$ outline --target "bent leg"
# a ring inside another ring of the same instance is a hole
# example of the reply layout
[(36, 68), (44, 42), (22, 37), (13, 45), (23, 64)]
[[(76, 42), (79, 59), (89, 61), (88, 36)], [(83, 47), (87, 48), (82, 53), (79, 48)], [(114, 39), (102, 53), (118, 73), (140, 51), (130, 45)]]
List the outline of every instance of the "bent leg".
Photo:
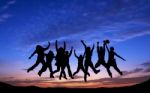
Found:
[(95, 63), (95, 68), (99, 67), (101, 63), (99, 62), (101, 61), (97, 61), (96, 65)]
[(73, 79), (73, 78), (70, 66), (71, 65), (67, 64), (68, 73), (71, 78)]
[(29, 72), (39, 65), (40, 62), (37, 60), (35, 64), (26, 71)]
[(89, 65), (94, 72), (95, 73), (97, 74), (100, 70), (96, 70), (96, 67), (95, 69), (92, 63), (91, 61)]
[(113, 66), (116, 71), (121, 75), (123, 75), (119, 68), (118, 69), (117, 65), (115, 61)]
[(78, 67), (77, 70), (73, 73), (73, 77), (74, 76), (78, 73), (80, 69), (78, 65)]

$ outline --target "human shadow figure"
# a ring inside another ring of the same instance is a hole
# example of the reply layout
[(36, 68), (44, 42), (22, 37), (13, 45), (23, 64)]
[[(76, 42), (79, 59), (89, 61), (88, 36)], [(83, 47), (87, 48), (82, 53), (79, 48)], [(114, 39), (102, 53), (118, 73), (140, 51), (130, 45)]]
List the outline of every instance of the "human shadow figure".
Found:
[[(60, 71), (62, 64), (63, 62), (64, 64), (63, 60), (64, 61), (66, 46), (66, 43), (64, 41), (64, 47), (62, 47), (58, 48), (57, 40), (56, 39), (55, 45), (56, 51), (57, 53), (55, 58), (56, 62), (55, 64), (57, 67), (57, 69), (52, 73), (54, 74)], [(64, 78), (67, 79), (66, 74), (65, 76), (65, 72), (63, 72), (64, 74)]]
[(39, 69), (38, 75), (41, 76), (42, 72), (46, 71), (46, 64), (44, 58), (45, 57), (44, 54), (45, 56), (44, 51), (48, 50), (48, 49), (50, 46), (50, 42), (48, 42), (48, 46), (45, 48), (44, 49), (41, 45), (37, 45), (35, 50), (31, 55), (29, 58), (30, 59), (36, 54), (37, 54), (37, 58), (36, 62), (33, 66), (28, 69), (27, 68), (27, 72), (29, 72), (39, 65), (39, 63), (42, 63), (42, 67), (40, 71)]
[[(127, 61), (125, 59), (120, 56), (115, 52), (114, 47), (110, 47), (110, 51), (107, 45), (106, 46), (108, 52), (108, 56), (107, 69), (110, 69), (111, 65), (120, 75), (124, 75), (123, 74), (118, 67), (116, 63), (116, 59), (114, 57), (116, 56), (125, 61)], [(109, 75), (112, 79), (112, 72), (111, 74), (110, 70), (108, 70)]]
[[(78, 60), (78, 65), (77, 69), (73, 74), (74, 77), (80, 70), (80, 69), (84, 72), (82, 73), (86, 73), (85, 69), (84, 68), (83, 63), (85, 55), (85, 53), (82, 55), (81, 53), (79, 57), (78, 55), (77, 57), (76, 50), (74, 50), (74, 54), (75, 56)], [(90, 76), (90, 75), (87, 71), (88, 76)]]
[(87, 47), (83, 40), (81, 40), (81, 42), (83, 45), (85, 49), (85, 64), (84, 62), (85, 69), (86, 74), (85, 72), (84, 74), (84, 81), (87, 82), (87, 79), (88, 67), (92, 67), (91, 68), (94, 72), (95, 73), (97, 74), (100, 70), (96, 70), (96, 69), (93, 64), (91, 58), (92, 58), (92, 54), (94, 49), (94, 44), (92, 48), (92, 50), (89, 46)]
[(50, 74), (50, 78), (54, 78), (53, 73), (52, 66), (52, 62), (55, 57), (53, 51), (50, 50), (48, 53), (49, 54), (45, 54), (46, 58), (46, 64), (48, 69), (49, 67)]
[(64, 74), (64, 77), (66, 75), (64, 70), (65, 70), (66, 67), (68, 71), (68, 73), (71, 79), (72, 78), (73, 79), (72, 71), (71, 70), (69, 62), (69, 59), (72, 53), (73, 47), (71, 47), (70, 53), (69, 51), (65, 51), (64, 58), (64, 59), (61, 65), (61, 71), (59, 79), (61, 80), (62, 74)]
[(106, 43), (107, 42), (103, 41), (103, 46), (99, 46), (99, 42), (97, 42), (97, 48), (98, 60), (96, 64), (95, 63), (95, 68), (99, 67), (100, 65), (104, 65), (102, 66), (106, 67), (105, 56), (105, 49)]

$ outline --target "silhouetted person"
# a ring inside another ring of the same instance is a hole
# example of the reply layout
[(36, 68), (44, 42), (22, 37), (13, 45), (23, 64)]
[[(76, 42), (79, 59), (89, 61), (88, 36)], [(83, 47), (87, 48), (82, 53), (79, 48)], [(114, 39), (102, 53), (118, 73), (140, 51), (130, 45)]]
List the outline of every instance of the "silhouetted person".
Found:
[(99, 42), (97, 42), (97, 48), (98, 60), (95, 66), (95, 68), (99, 67), (100, 65), (104, 65), (102, 66), (106, 67), (105, 56), (105, 50), (106, 42), (104, 40), (103, 44), (104, 45), (99, 47)]
[[(116, 71), (121, 75), (123, 74), (119, 69), (117, 66), (116, 61), (117, 60), (113, 57), (116, 56), (125, 61), (125, 59), (120, 56), (114, 51), (114, 47), (110, 47), (110, 51), (107, 45), (106, 46), (108, 53), (108, 59), (107, 68), (110, 69), (110, 66), (113, 66)], [(111, 74), (110, 70), (107, 70), (110, 72), (108, 72), (110, 77), (112, 78), (112, 72)]]
[(50, 73), (50, 78), (54, 78), (53, 73), (52, 66), (52, 62), (55, 57), (53, 51), (50, 50), (48, 53), (49, 54), (45, 54), (46, 58), (46, 64), (49, 69)]
[[(85, 68), (84, 70), (83, 61), (85, 56), (85, 52), (84, 55), (77, 56), (76, 52), (75, 51), (74, 49), (74, 54), (75, 56), (78, 60), (78, 65), (77, 69), (74, 73), (73, 76), (75, 76), (80, 70), (80, 69), (85, 73), (86, 73)], [(88, 72), (87, 74), (90, 76), (90, 74)]]
[(68, 51), (65, 52), (65, 63), (67, 64), (65, 64), (68, 70), (69, 77), (70, 76), (73, 80), (73, 77), (70, 66), (69, 61), (69, 59), (72, 53), (73, 48), (72, 46), (70, 52)]
[(37, 59), (35, 64), (26, 71), (29, 72), (39, 65), (39, 63), (42, 63), (43, 66), (42, 67), (40, 71), (39, 69), (38, 75), (41, 76), (41, 73), (45, 71), (46, 71), (46, 64), (44, 58), (44, 51), (45, 51), (50, 47), (50, 43), (48, 41), (48, 46), (45, 48), (44, 49), (41, 45), (37, 45), (36, 48), (37, 49), (33, 52), (29, 58), (30, 60), (36, 53), (37, 55)]
[(100, 70), (96, 70), (93, 65), (91, 58), (92, 58), (92, 54), (94, 49), (94, 44), (92, 48), (92, 50), (89, 46), (88, 48), (82, 39), (81, 41), (84, 46), (85, 50), (85, 65), (84, 63), (86, 73), (84, 75), (84, 79), (86, 83), (87, 81), (87, 77), (88, 69), (89, 65), (94, 72), (95, 73), (97, 74)]
[(73, 47), (72, 47), (70, 51), (69, 53), (69, 51), (65, 51), (64, 58), (64, 59), (61, 65), (61, 71), (59, 79), (61, 79), (63, 73), (64, 75), (65, 77), (65, 71), (64, 71), (67, 66), (69, 76), (73, 79), (73, 78), (70, 66), (69, 61), (69, 59), (72, 53)]
[(66, 47), (66, 43), (64, 41), (64, 48), (62, 47), (58, 48), (57, 41), (56, 39), (55, 45), (57, 54), (56, 55), (56, 59), (55, 57), (56, 62), (55, 66), (56, 64), (57, 68), (53, 73), (53, 74), (59, 72), (61, 67), (61, 65), (64, 60), (64, 56)]
[[(50, 74), (50, 78), (54, 78), (52, 68), (52, 62), (54, 57), (55, 59), (54, 54), (51, 50), (47, 53), (49, 54), (45, 54), (46, 58), (46, 66), (42, 66), (43, 69), (47, 69), (48, 68), (49, 68)], [(43, 72), (42, 71), (40, 75), (42, 75), (42, 73), (46, 71), (46, 70), (43, 71)]]

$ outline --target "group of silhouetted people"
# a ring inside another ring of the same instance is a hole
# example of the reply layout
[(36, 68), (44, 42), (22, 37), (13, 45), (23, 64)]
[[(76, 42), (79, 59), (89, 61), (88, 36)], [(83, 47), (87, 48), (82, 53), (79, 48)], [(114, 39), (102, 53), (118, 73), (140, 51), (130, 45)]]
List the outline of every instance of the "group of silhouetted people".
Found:
[[(90, 76), (90, 72), (89, 74), (88, 69), (90, 66), (91, 68), (94, 72), (96, 74), (100, 72), (100, 70), (95, 69), (97, 68), (101, 65), (103, 65), (106, 69), (110, 77), (112, 78), (112, 74), (110, 70), (111, 65), (121, 76), (122, 74), (122, 73), (117, 66), (116, 61), (114, 57), (116, 56), (120, 58), (125, 61), (125, 59), (120, 56), (116, 53), (115, 52), (113, 47), (108, 48), (109, 40), (104, 40), (103, 42), (103, 46), (99, 46), (99, 42), (97, 42), (97, 48), (98, 60), (96, 64), (94, 65), (92, 61), (92, 57), (94, 48), (94, 43), (92, 47), (86, 45), (82, 39), (81, 42), (83, 45), (85, 49), (83, 54), (80, 54), (79, 57), (76, 53), (76, 51), (74, 48), (74, 54), (78, 61), (78, 66), (76, 71), (72, 74), (71, 67), (70, 69), (69, 59), (72, 54), (73, 48), (72, 46), (70, 51), (66, 50), (66, 44), (64, 41), (64, 46), (62, 47), (58, 47), (57, 40), (56, 40), (55, 44), (56, 50), (56, 56), (51, 49), (46, 55), (45, 51), (49, 49), (50, 45), (50, 42), (48, 42), (48, 46), (45, 48), (44, 49), (41, 45), (37, 45), (35, 50), (31, 55), (29, 58), (30, 60), (33, 55), (34, 57), (34, 54), (37, 54), (37, 59), (35, 64), (26, 71), (28, 72), (32, 70), (36, 67), (37, 67), (39, 63), (42, 63), (42, 68), (39, 70), (38, 75), (41, 76), (43, 72), (45, 72), (49, 67), (50, 74), (50, 78), (54, 78), (54, 74), (60, 71), (59, 79), (61, 80), (62, 76), (66, 79), (67, 79), (66, 75), (65, 68), (67, 68), (69, 76), (69, 77), (73, 79), (76, 74), (81, 70), (83, 71), (84, 75), (84, 80), (86, 83), (87, 79), (87, 75)], [(55, 65), (58, 68), (55, 70), (52, 69), (52, 61), (55, 59), (56, 62)], [(105, 57), (105, 52), (106, 48), (108, 52), (108, 61), (106, 64)]]

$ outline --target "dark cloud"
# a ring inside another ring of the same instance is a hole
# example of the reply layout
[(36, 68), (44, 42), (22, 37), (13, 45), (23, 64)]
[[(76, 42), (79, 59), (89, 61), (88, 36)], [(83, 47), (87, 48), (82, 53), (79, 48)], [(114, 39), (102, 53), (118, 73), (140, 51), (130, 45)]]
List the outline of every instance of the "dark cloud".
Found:
[(146, 61), (148, 62), (145, 62), (139, 65), (146, 67), (150, 67), (150, 61)]
[(140, 72), (141, 72), (145, 69), (141, 68), (135, 68), (134, 70), (128, 71), (123, 71), (123, 76), (129, 75), (130, 74), (134, 74)]
[(150, 72), (150, 67), (147, 68), (143, 71), (147, 73)]

